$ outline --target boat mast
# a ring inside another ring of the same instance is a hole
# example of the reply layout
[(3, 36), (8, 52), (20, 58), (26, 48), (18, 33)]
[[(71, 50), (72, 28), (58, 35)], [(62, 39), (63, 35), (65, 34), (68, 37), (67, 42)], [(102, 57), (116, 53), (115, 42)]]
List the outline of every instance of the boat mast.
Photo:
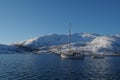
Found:
[(71, 23), (69, 23), (69, 33), (68, 38), (68, 42), (69, 52), (71, 48)]

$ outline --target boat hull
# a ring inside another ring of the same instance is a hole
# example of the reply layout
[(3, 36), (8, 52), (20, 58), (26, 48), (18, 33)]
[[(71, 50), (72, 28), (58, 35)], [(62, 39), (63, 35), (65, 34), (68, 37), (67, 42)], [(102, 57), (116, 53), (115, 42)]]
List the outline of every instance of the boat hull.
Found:
[(82, 55), (77, 55), (65, 54), (61, 54), (61, 58), (72, 59), (84, 59), (84, 56)]

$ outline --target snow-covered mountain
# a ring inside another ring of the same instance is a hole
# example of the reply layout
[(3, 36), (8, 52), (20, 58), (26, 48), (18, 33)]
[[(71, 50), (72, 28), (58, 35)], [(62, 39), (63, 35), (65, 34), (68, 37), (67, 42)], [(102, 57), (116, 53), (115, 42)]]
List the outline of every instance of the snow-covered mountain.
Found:
[[(63, 35), (53, 34), (51, 35), (47, 35), (34, 38), (22, 41), (18, 43), (16, 43), (16, 44), (29, 47), (36, 48), (49, 46), (58, 45), (64, 44), (68, 43), (68, 35)], [(95, 38), (99, 36), (99, 35), (92, 33), (94, 34), (86, 33), (74, 33), (76, 34), (72, 34), (71, 37), (71, 43), (86, 42), (90, 42)]]
[[(24, 52), (40, 52), (45, 51), (43, 52), (49, 51), (56, 52), (60, 49), (64, 51), (68, 49), (68, 44), (67, 46), (68, 40), (68, 35), (61, 34), (63, 35), (55, 34), (50, 34), (52, 35), (47, 35), (33, 38), (26, 40), (10, 45), (11, 46), (5, 45), (0, 45), (0, 52), (3, 53), (7, 53)], [(108, 54), (111, 53), (120, 53), (120, 35), (105, 36), (97, 35), (99, 34), (89, 33), (76, 33), (71, 35), (71, 41), (72, 49), (76, 49), (81, 51), (90, 53), (93, 52), (100, 52)]]
[[(74, 51), (74, 49), (77, 50), (87, 53), (97, 53), (98, 52), (108, 54), (116, 54), (114, 53), (119, 54), (120, 52), (120, 37), (116, 36), (99, 36), (95, 38), (90, 42), (84, 42), (74, 43), (70, 44), (73, 46), (71, 47)], [(59, 49), (60, 48), (64, 51), (68, 49), (68, 45), (61, 45), (59, 46), (55, 47), (57, 46), (52, 46), (51, 49), (52, 52), (57, 52)]]
[(101, 37), (97, 37), (94, 39), (89, 43), (87, 44), (89, 45), (85, 46), (85, 48), (91, 50), (93, 52), (97, 52), (110, 53), (119, 53), (120, 51), (120, 37), (114, 36), (99, 36)]

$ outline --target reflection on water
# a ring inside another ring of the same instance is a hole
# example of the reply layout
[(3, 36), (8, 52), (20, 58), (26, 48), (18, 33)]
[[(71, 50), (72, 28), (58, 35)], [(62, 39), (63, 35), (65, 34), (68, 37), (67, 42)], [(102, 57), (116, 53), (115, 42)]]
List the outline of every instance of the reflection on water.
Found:
[(1, 54), (0, 57), (0, 80), (119, 80), (120, 72), (120, 66), (119, 61), (120, 63), (120, 57), (105, 57), (105, 59), (93, 59), (89, 57), (87, 57), (83, 60), (79, 60), (65, 59), (61, 60), (61, 59), (58, 55), (48, 54), (35, 55), (21, 54)]

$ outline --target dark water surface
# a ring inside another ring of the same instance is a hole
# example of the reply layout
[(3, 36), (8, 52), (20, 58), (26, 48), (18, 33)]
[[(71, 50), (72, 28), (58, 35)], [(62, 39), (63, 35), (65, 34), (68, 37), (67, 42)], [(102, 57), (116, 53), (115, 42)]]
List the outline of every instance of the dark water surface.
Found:
[(120, 57), (105, 57), (105, 59), (92, 59), (91, 57), (87, 57), (83, 60), (62, 59), (57, 55), (51, 54), (43, 54), (39, 55), (31, 54), (0, 54), (0, 80), (120, 80)]

